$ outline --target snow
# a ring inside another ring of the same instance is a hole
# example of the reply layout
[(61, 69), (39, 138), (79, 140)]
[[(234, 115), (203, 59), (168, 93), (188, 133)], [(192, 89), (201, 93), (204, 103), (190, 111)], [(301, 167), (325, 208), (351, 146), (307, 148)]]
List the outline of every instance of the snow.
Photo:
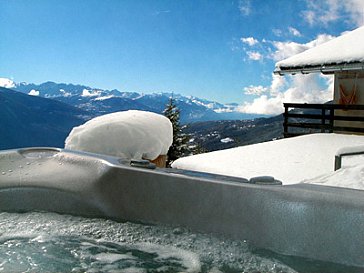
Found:
[(39, 96), (40, 95), (40, 91), (38, 91), (34, 89), (33, 89), (27, 94), (30, 95), (35, 96)]
[[(284, 139), (207, 153), (178, 159), (172, 165), (173, 168), (205, 172), (231, 176), (243, 177), (249, 179), (256, 176), (273, 176), (277, 179), (282, 181), (283, 185), (294, 184), (302, 182), (309, 183), (318, 183), (326, 185), (336, 186), (340, 185), (346, 181), (351, 181), (347, 186), (354, 184), (359, 188), (364, 189), (364, 183), (363, 178), (357, 179), (360, 175), (364, 174), (364, 159), (344, 167), (334, 173), (334, 159), (338, 150), (347, 147), (364, 145), (364, 136), (355, 135), (333, 134), (312, 134), (310, 135)], [(348, 176), (343, 179), (343, 175)]]
[(64, 90), (65, 89), (61, 89), (59, 90), (61, 94), (65, 97), (68, 97), (72, 95), (71, 93)]
[(235, 140), (229, 137), (226, 138), (224, 138), (220, 140), (220, 142), (225, 143), (233, 142)]
[(115, 97), (114, 95), (108, 95), (106, 96), (101, 96), (94, 99), (96, 101), (102, 101)]
[(109, 155), (131, 159), (148, 159), (153, 160), (159, 156), (167, 154), (168, 150), (172, 143), (173, 134), (172, 125), (168, 118), (161, 115), (149, 112), (133, 110), (118, 112), (97, 117), (80, 126), (73, 128), (65, 142), (65, 149), (77, 150)]
[[(305, 183), (322, 185), (327, 186), (331, 186), (348, 188), (355, 189), (364, 190), (364, 164), (360, 164), (352, 166), (345, 166), (335, 172), (331, 172), (314, 178), (314, 179), (304, 180), (301, 182)], [(364, 158), (361, 158), (363, 163), (364, 162)]]
[(90, 97), (99, 96), (101, 92), (100, 90), (91, 90), (83, 89), (82, 94), (81, 96), (84, 97)]
[(11, 88), (15, 87), (16, 86), (15, 82), (10, 79), (6, 78), (0, 78), (0, 87)]
[(362, 45), (364, 41), (364, 26), (363, 26), (345, 34), (313, 48), (276, 63), (276, 71), (282, 68), (286, 68), (310, 66), (335, 64), (355, 62), (364, 62), (364, 48)]
[(357, 153), (364, 153), (364, 145), (359, 145), (361, 146), (355, 146), (343, 147), (337, 151), (336, 155), (350, 154)]

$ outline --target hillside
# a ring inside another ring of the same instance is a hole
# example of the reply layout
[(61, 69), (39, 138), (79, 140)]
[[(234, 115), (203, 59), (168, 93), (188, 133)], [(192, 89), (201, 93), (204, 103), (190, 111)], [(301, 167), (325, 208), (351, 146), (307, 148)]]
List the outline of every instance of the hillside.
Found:
[(38, 97), (26, 95), (9, 89), (0, 87), (0, 149), (4, 149), (35, 146), (52, 146), (63, 147), (65, 138), (73, 127), (82, 124), (88, 117), (87, 112), (63, 103), (54, 100)]
[(208, 151), (213, 151), (230, 148), (257, 143), (268, 141), (275, 139), (282, 138), (283, 134), (283, 118), (282, 114), (277, 116), (268, 118), (259, 118), (251, 120), (218, 121), (202, 122), (192, 123), (185, 127), (184, 132), (191, 135), (191, 141), (190, 145), (199, 145), (204, 149)]

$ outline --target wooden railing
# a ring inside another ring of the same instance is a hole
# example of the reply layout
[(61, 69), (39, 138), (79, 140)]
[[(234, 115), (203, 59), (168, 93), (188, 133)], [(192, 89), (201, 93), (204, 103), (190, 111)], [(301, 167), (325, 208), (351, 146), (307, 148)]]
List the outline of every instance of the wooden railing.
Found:
[[(364, 133), (364, 105), (349, 105), (327, 104), (311, 104), (289, 103), (284, 103), (285, 112), (284, 113), (284, 137), (288, 137), (312, 133), (323, 132), (341, 132)], [(351, 110), (358, 110), (363, 114), (357, 115), (350, 115), (348, 111), (348, 115), (337, 115), (338, 110), (342, 110), (346, 111)], [(362, 126), (354, 126), (351, 124), (350, 126), (342, 125), (336, 125), (333, 121), (340, 121), (355, 122)], [(296, 111), (290, 111), (290, 109), (296, 109)], [(296, 128), (290, 131), (289, 128)], [(299, 108), (303, 110), (301, 114)]]

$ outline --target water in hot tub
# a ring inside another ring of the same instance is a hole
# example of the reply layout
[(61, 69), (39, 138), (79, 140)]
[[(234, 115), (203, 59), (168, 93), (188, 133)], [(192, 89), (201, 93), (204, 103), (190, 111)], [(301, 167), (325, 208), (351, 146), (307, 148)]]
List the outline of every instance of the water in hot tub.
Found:
[[(126, 222), (122, 223), (104, 219), (95, 219), (50, 213), (32, 212), (30, 213), (0, 213), (0, 272), (134, 272), (209, 272), (213, 273), (224, 272), (295, 272), (309, 269), (314, 271), (319, 268), (324, 269), (325, 265), (320, 265), (310, 268), (311, 261), (299, 261), (301, 269), (293, 266), (297, 261), (282, 259), (262, 253), (258, 254), (251, 251), (247, 241), (233, 241), (206, 234), (191, 233), (188, 229), (146, 225)], [(347, 272), (355, 269), (343, 267), (341, 272)]]

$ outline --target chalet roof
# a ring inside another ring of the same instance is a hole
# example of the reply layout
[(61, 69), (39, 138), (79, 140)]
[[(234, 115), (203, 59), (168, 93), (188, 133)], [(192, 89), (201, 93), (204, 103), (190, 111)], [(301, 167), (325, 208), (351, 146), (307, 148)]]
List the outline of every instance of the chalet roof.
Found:
[(364, 26), (363, 26), (327, 42), (276, 63), (274, 73), (282, 75), (285, 74), (289, 74), (319, 72), (331, 74), (337, 71), (364, 70)]

